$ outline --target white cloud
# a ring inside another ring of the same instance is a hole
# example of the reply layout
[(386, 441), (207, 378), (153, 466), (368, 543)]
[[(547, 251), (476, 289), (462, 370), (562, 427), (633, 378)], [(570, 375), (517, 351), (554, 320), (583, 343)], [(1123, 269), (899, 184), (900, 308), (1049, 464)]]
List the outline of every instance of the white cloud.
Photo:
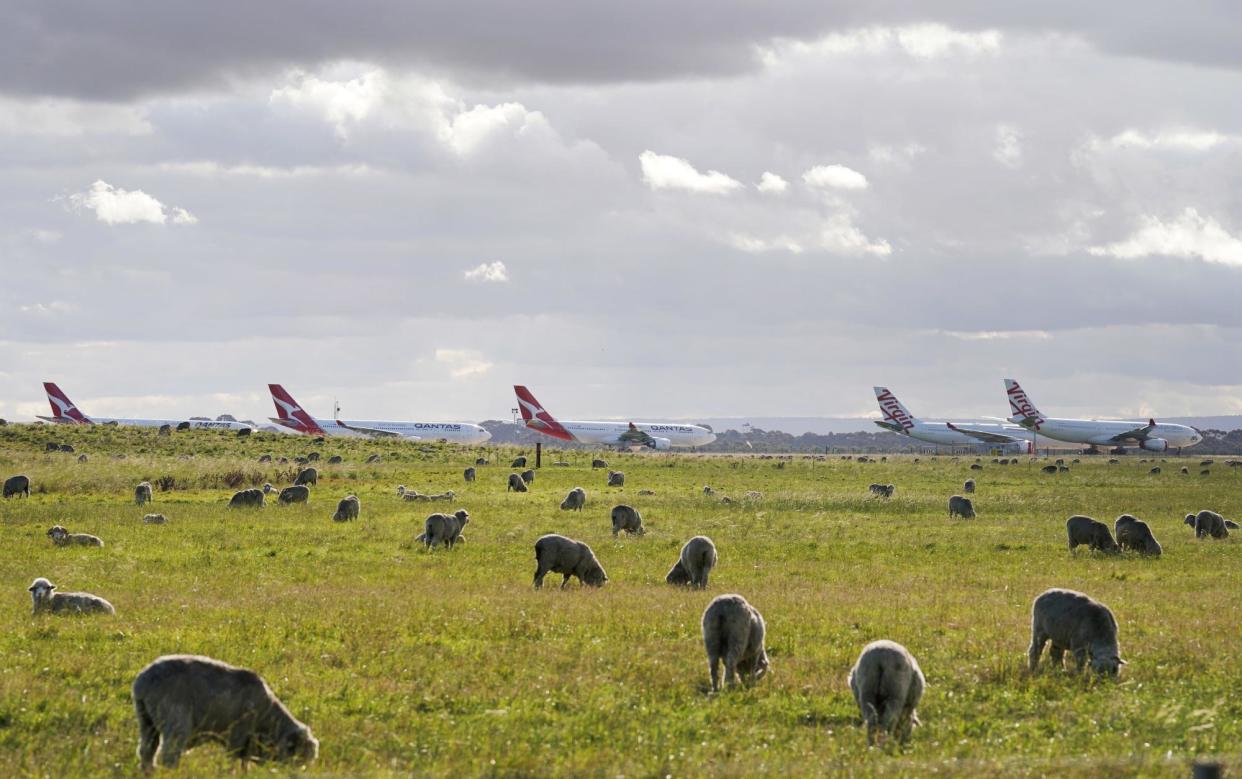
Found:
[(686, 159), (660, 154), (646, 149), (639, 157), (644, 180), (652, 190), (673, 189), (712, 194), (726, 194), (742, 187), (740, 182), (718, 171), (711, 170), (706, 173), (699, 173)]
[(475, 377), (485, 374), (493, 367), (493, 363), (482, 358), (482, 354), (471, 350), (449, 349), (435, 349), (435, 360), (447, 366), (452, 377), (458, 379)]
[(1052, 334), (1044, 330), (991, 330), (969, 331), (938, 330), (932, 332), (942, 334), (959, 340), (970, 341), (983, 341), (1021, 339), (1048, 340), (1052, 338)]
[(501, 260), (490, 263), (484, 263), (464, 272), (464, 277), (467, 281), (500, 283), (507, 282), (509, 278), (506, 266)]
[(970, 57), (997, 54), (1001, 49), (1002, 35), (998, 30), (991, 29), (974, 32), (962, 32), (938, 23), (900, 26), (872, 26), (832, 33), (813, 42), (780, 39), (773, 45), (759, 49), (759, 59), (770, 67), (798, 58), (851, 55), (878, 55), (898, 51), (918, 59), (929, 59), (956, 55)]
[(917, 156), (925, 152), (927, 148), (916, 142), (910, 142), (905, 144), (895, 145), (873, 144), (868, 147), (868, 156), (873, 162), (892, 165), (906, 165)]
[(851, 255), (862, 255), (885, 256), (892, 254), (891, 244), (884, 240), (872, 241), (854, 224), (852, 218), (849, 214), (842, 213), (831, 216), (823, 226), (819, 234), (819, 245), (828, 252)]
[(508, 129), (518, 136), (537, 130), (551, 130), (541, 112), (528, 110), (520, 103), (510, 102), (495, 106), (477, 105), (470, 109), (459, 113), (446, 123), (440, 133), (441, 139), (460, 155), (468, 154), (502, 130)]
[(780, 236), (773, 239), (763, 239), (744, 234), (734, 233), (729, 236), (729, 244), (742, 251), (750, 253), (763, 253), (775, 251), (785, 251), (795, 254), (801, 254), (804, 250), (802, 245), (793, 239), (784, 236)]
[(139, 223), (144, 222), (163, 224), (171, 217), (174, 224), (194, 224), (199, 220), (183, 208), (175, 207), (169, 209), (157, 199), (141, 190), (129, 191), (115, 187), (102, 180), (96, 180), (89, 190), (69, 195), (68, 200), (73, 207), (79, 209), (85, 208), (94, 211), (97, 220), (110, 225)]
[(49, 98), (22, 100), (0, 97), (0, 134), (66, 137), (74, 137), (93, 134), (146, 135), (154, 131), (143, 111), (137, 107)]
[(351, 126), (367, 118), (380, 104), (389, 88), (388, 78), (382, 70), (375, 69), (364, 72), (356, 78), (340, 81), (323, 79), (301, 71), (293, 72), (292, 77), (295, 83), (272, 91), (269, 98), (269, 103), (284, 103), (296, 108), (315, 112), (335, 127), (337, 133), (343, 137), (347, 135)]
[(1128, 129), (1107, 139), (1093, 138), (1088, 142), (1089, 147), (1098, 150), (1104, 149), (1121, 150), (1133, 149), (1144, 150), (1165, 150), (1187, 152), (1199, 152), (1206, 151), (1225, 143), (1238, 140), (1235, 136), (1229, 136), (1213, 131), (1204, 131), (1185, 129), (1160, 131), (1152, 133), (1147, 133), (1133, 129)]
[(864, 189), (869, 186), (867, 178), (861, 173), (845, 166), (835, 164), (823, 166), (816, 166), (806, 171), (802, 176), (804, 182), (809, 186), (853, 190)]
[(777, 194), (784, 193), (788, 188), (788, 183), (784, 178), (777, 174), (767, 171), (765, 171), (756, 187), (758, 191), (769, 194)]
[(1006, 124), (996, 126), (995, 137), (995, 143), (992, 154), (993, 158), (1006, 167), (1015, 168), (1020, 167), (1023, 161), (1022, 134), (1016, 127)]
[(1156, 217), (1144, 217), (1138, 230), (1127, 239), (1106, 245), (1090, 247), (1089, 252), (1097, 256), (1109, 256), (1126, 259), (1158, 255), (1178, 257), (1187, 259), (1197, 257), (1208, 262), (1238, 266), (1242, 266), (1242, 240), (1230, 234), (1215, 219), (1201, 216), (1195, 208), (1187, 208), (1171, 221), (1163, 221)]
[(319, 176), (361, 176), (378, 174), (378, 170), (366, 164), (306, 165), (286, 167), (247, 164), (235, 165), (228, 165), (209, 160), (160, 163), (157, 167), (158, 171), (207, 178), (246, 177), (265, 179), (277, 179)]

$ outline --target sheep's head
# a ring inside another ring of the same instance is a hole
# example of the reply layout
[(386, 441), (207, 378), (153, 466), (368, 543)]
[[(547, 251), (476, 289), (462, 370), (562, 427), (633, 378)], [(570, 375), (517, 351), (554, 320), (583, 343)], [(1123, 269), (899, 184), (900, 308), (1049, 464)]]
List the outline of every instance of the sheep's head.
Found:
[(1091, 664), (1092, 670), (1099, 674), (1105, 676), (1114, 677), (1119, 676), (1120, 666), (1127, 664), (1120, 658), (1115, 648), (1111, 647), (1099, 653), (1092, 652)]
[(469, 520), (469, 515), (467, 511), (462, 509), (455, 512), (454, 516), (458, 519), (463, 526), (467, 524)]
[(1196, 514), (1187, 514), (1184, 519), (1184, 524), (1188, 525), (1193, 527), (1196, 522)]
[(666, 576), (666, 583), (674, 585), (685, 585), (690, 583), (690, 578), (689, 573), (680, 560), (678, 560)]
[(585, 584), (597, 587), (602, 586), (608, 579), (606, 573), (596, 560), (584, 573), (582, 579)]
[(55, 525), (47, 531), (47, 535), (56, 543), (61, 543), (67, 538), (68, 534), (67, 530), (63, 526)]
[(262, 490), (265, 494), (269, 494), (274, 491), (274, 486), (270, 483), (264, 483)]
[(276, 759), (284, 761), (289, 760), (300, 762), (311, 762), (318, 758), (319, 741), (311, 734), (310, 729), (303, 725), (290, 732), (280, 741), (276, 753)]
[(43, 576), (35, 579), (28, 589), (31, 594), (34, 606), (37, 611), (41, 603), (49, 599), (56, 588), (56, 586)]

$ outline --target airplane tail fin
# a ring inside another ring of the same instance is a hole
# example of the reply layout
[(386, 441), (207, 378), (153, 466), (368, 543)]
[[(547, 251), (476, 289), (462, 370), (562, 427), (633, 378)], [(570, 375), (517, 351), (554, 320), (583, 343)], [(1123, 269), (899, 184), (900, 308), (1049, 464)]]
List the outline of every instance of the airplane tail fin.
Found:
[(269, 384), (269, 390), (278, 414), (278, 420), (273, 420), (286, 427), (308, 434), (319, 435), (327, 434), (310, 415), (302, 409), (287, 391), (279, 384)]
[(92, 424), (92, 420), (87, 417), (78, 409), (61, 389), (54, 382), (44, 382), (43, 385), (52, 409), (52, 420), (56, 422), (74, 424)]
[(1005, 379), (1005, 385), (1011, 410), (1011, 420), (1030, 429), (1038, 430), (1045, 420), (1025, 392), (1015, 380)]
[(550, 436), (561, 440), (570, 441), (574, 440), (572, 434), (567, 430), (545, 410), (540, 405), (533, 395), (525, 386), (515, 384), (514, 388), (524, 423), (528, 427)]
[(894, 432), (905, 433), (914, 428), (917, 421), (908, 411), (888, 388), (882, 387), (873, 387), (879, 407), (883, 416), (883, 421), (876, 423)]

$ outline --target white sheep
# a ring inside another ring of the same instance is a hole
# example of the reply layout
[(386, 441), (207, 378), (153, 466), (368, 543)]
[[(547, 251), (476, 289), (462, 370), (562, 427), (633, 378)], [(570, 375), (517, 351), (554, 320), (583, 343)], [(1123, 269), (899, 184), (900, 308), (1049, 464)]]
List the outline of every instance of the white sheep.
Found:
[(926, 684), (924, 676), (916, 660), (904, 646), (888, 640), (877, 640), (866, 645), (848, 676), (848, 682), (867, 728), (868, 744), (874, 744), (880, 734), (896, 735), (902, 744), (908, 741), (913, 726), (919, 724), (916, 708), (924, 692)]
[(710, 573), (717, 563), (717, 550), (711, 539), (705, 536), (694, 536), (682, 547), (678, 560), (666, 576), (666, 583), (677, 585), (689, 585), (695, 589), (707, 588)]
[(32, 597), (33, 606), (32, 615), (36, 616), (44, 612), (54, 614), (100, 614), (115, 615), (115, 608), (106, 600), (90, 593), (64, 593), (54, 592), (58, 588), (46, 578), (39, 577), (27, 588)]
[(770, 668), (764, 645), (766, 626), (761, 614), (740, 595), (727, 593), (712, 600), (702, 616), (702, 634), (708, 660), (712, 691), (720, 691), (719, 665), (723, 659), (725, 684), (734, 686), (739, 675), (743, 683), (753, 683), (763, 677)]
[(1108, 607), (1079, 592), (1054, 588), (1045, 591), (1034, 600), (1032, 610), (1032, 637), (1028, 655), (1030, 671), (1035, 672), (1045, 643), (1052, 641), (1048, 659), (1055, 666), (1061, 667), (1064, 654), (1067, 650), (1073, 655), (1077, 670), (1081, 672), (1089, 658), (1093, 671), (1103, 675), (1116, 676), (1125, 661), (1120, 658), (1116, 620)]
[(78, 533), (70, 534), (63, 526), (55, 525), (46, 532), (56, 546), (80, 545), (85, 546), (104, 547), (103, 541), (96, 536), (84, 533)]

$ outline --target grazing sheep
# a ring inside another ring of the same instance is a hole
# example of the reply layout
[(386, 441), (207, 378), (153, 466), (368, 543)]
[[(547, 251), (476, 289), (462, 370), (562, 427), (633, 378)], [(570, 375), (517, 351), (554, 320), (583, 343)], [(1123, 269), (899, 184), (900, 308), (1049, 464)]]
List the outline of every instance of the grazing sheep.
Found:
[(515, 469), (519, 468), (523, 468), (523, 469), (527, 467), (527, 458), (524, 456), (519, 456), (514, 458), (512, 462), (510, 467)]
[(158, 525), (166, 524), (168, 521), (164, 514), (156, 513), (144, 515), (143, 520), (144, 524), (160, 524)]
[(332, 516), (332, 520), (336, 522), (342, 522), (355, 520), (359, 518), (360, 512), (360, 500), (354, 495), (350, 495), (338, 501), (338, 507), (336, 511)]
[(58, 451), (65, 453), (74, 453), (75, 450), (73, 446), (69, 444), (61, 444)]
[(318, 461), (321, 457), (320, 452), (311, 452), (306, 455), (306, 460), (309, 462)]
[(255, 488), (238, 491), (234, 494), (229, 503), (229, 508), (263, 508), (265, 495), (263, 490)]
[(983, 469), (983, 465), (979, 463), (972, 463), (970, 466), (970, 470), (979, 471)]
[(1160, 466), (1155, 466), (1150, 469), (1149, 474), (1159, 474), (1163, 471)]
[(1086, 545), (1092, 550), (1110, 553), (1116, 553), (1120, 551), (1109, 530), (1107, 525), (1092, 518), (1080, 515), (1070, 516), (1066, 523), (1069, 549), (1073, 551), (1080, 545)]
[(135, 488), (135, 503), (140, 506), (153, 501), (152, 485), (146, 481), (142, 481)]
[(1184, 522), (1195, 529), (1196, 538), (1211, 537), (1217, 539), (1227, 538), (1229, 529), (1227, 522), (1220, 514), (1209, 510), (1202, 510), (1195, 514), (1188, 514)]
[(297, 484), (281, 489), (277, 499), (279, 504), (289, 505), (296, 503), (308, 503), (310, 495), (309, 487), (303, 484)]
[(655, 491), (648, 489), (638, 490), (638, 496), (653, 496), (656, 494)]
[(511, 491), (523, 493), (528, 491), (527, 483), (523, 480), (519, 474), (515, 473), (511, 473), (508, 477), (508, 481), (507, 492)]
[(954, 495), (949, 498), (948, 505), (949, 517), (960, 516), (967, 519), (976, 517), (972, 501), (968, 498), (958, 495)]
[(848, 676), (848, 682), (867, 728), (867, 742), (872, 746), (880, 735), (896, 736), (903, 745), (909, 740), (913, 726), (920, 724), (915, 710), (926, 688), (925, 679), (917, 661), (903, 645), (888, 640), (877, 640), (865, 646)]
[(710, 574), (718, 560), (716, 547), (710, 538), (703, 536), (694, 536), (682, 547), (678, 560), (666, 576), (666, 582), (675, 585), (689, 585), (693, 588), (702, 589), (707, 587)]
[(302, 486), (305, 485), (317, 485), (318, 475), (317, 469), (313, 467), (308, 467), (299, 471), (297, 476), (294, 481), (294, 485)]
[(343, 464), (343, 457), (339, 455), (333, 455), (328, 459), (327, 463), (331, 465), (339, 464)]
[(264, 454), (259, 457), (258, 460), (259, 464), (271, 463), (273, 459), (271, 454)]
[(605, 460), (598, 458), (594, 458), (591, 465), (592, 469), (605, 469), (609, 466)]
[(1059, 473), (1066, 473), (1070, 471), (1069, 467), (1065, 465), (1056, 466)]
[(382, 462), (382, 457), (378, 454), (372, 454), (365, 460), (366, 464), (378, 464)]
[(747, 492), (743, 495), (743, 499), (748, 500), (762, 500), (764, 496), (762, 492), (753, 490)]
[(1188, 467), (1183, 466), (1180, 470), (1180, 474), (1183, 475), (1188, 475), (1189, 471)]
[(1202, 470), (1201, 470), (1199, 475), (1203, 476), (1207, 476), (1211, 474), (1209, 469), (1204, 469)]
[(870, 493), (879, 497), (886, 498), (891, 498), (894, 493), (895, 486), (891, 484), (886, 484), (873, 483), (869, 485)]
[(712, 496), (715, 494), (715, 490), (709, 485), (705, 485), (703, 488), (703, 496)]
[(586, 498), (586, 492), (580, 487), (575, 487), (567, 493), (565, 498), (560, 505), (561, 510), (581, 510), (585, 504)]
[(641, 535), (645, 534), (640, 513), (632, 507), (622, 504), (614, 507), (611, 512), (612, 532), (615, 537), (622, 531), (632, 534)]
[(1057, 473), (1059, 469), (1059, 466), (1050, 464), (1051, 465), (1046, 465), (1041, 468), (1041, 472), (1046, 473)]
[(476, 471), (475, 467), (467, 467), (463, 473), (464, 477), (464, 481), (468, 483), (473, 483), (476, 479)]
[(539, 538), (534, 545), (537, 565), (533, 583), (536, 590), (542, 587), (544, 577), (549, 573), (559, 573), (563, 575), (562, 589), (567, 585), (571, 576), (577, 577), (582, 585), (600, 587), (609, 579), (600, 563), (588, 545), (557, 534), (548, 534)]
[(28, 589), (32, 597), (33, 606), (32, 615), (36, 616), (44, 612), (55, 614), (102, 614), (115, 615), (115, 609), (107, 600), (89, 593), (57, 593), (55, 585), (45, 578), (41, 577), (35, 579)]
[(1200, 462), (1200, 467), (1205, 467), (1210, 466), (1214, 464), (1214, 459), (1205, 459)]
[(1232, 520), (1224, 519), (1224, 526), (1229, 530), (1239, 530), (1239, 524)]
[(163, 767), (175, 768), (186, 750), (207, 742), (220, 743), (230, 756), (243, 762), (267, 760), (309, 762), (317, 758), (319, 745), (308, 727), (293, 716), (258, 674), (204, 656), (169, 655), (158, 658), (140, 672), (133, 683), (132, 694), (140, 735), (138, 754), (143, 771), (151, 772), (158, 749)]
[(535, 477), (535, 471), (532, 469), (527, 469), (520, 474), (521, 478), (525, 483), (529, 485), (534, 481)]
[(1117, 544), (1120, 549), (1130, 549), (1146, 555), (1157, 556), (1162, 555), (1162, 548), (1153, 535), (1149, 526), (1144, 522), (1131, 515), (1124, 514), (1115, 519), (1114, 528)]
[(712, 691), (720, 691), (719, 664), (723, 660), (725, 685), (734, 686), (739, 676), (744, 684), (756, 683), (770, 668), (764, 645), (766, 626), (761, 614), (739, 594), (719, 595), (711, 601), (702, 618), (702, 633), (708, 661)]
[(440, 545), (452, 549), (457, 542), (465, 540), (461, 535), (465, 525), (469, 522), (469, 513), (463, 509), (457, 511), (453, 514), (438, 513), (429, 515), (425, 521), (425, 530), (415, 541), (423, 541), (428, 549)]
[(79, 463), (84, 463), (88, 462), (89, 458), (87, 454), (84, 453), (79, 455), (78, 460)]
[(46, 532), (56, 546), (66, 546), (75, 545), (99, 547), (104, 547), (104, 542), (95, 535), (80, 533), (70, 534), (63, 526), (55, 525)]
[(1108, 460), (1107, 464), (1110, 465), (1115, 465), (1119, 464), (1119, 460), (1115, 458), (1112, 458)]
[(157, 436), (164, 437), (171, 436), (172, 428), (170, 424), (162, 424), (158, 429)]
[(476, 459), (475, 464), (477, 466), (485, 466), (489, 464), (489, 460), (486, 458), (480, 457)]
[(609, 471), (607, 477), (607, 486), (612, 487), (624, 487), (625, 475), (623, 472), (615, 471)]
[(974, 493), (976, 488), (976, 484), (974, 479), (969, 479), (964, 482), (963, 487), (963, 491), (966, 493)]
[(1068, 650), (1073, 655), (1077, 670), (1081, 672), (1089, 658), (1093, 670), (1098, 674), (1116, 676), (1125, 661), (1120, 658), (1117, 636), (1117, 623), (1111, 611), (1104, 605), (1079, 592), (1052, 587), (1034, 599), (1032, 610), (1032, 638), (1028, 655), (1030, 672), (1036, 671), (1045, 643), (1051, 641), (1049, 660), (1055, 666), (1062, 667), (1064, 652)]
[(16, 475), (6, 479), (3, 485), (3, 498), (7, 499), (14, 496), (20, 495), (28, 498), (30, 494), (30, 481), (28, 477), (24, 475)]

